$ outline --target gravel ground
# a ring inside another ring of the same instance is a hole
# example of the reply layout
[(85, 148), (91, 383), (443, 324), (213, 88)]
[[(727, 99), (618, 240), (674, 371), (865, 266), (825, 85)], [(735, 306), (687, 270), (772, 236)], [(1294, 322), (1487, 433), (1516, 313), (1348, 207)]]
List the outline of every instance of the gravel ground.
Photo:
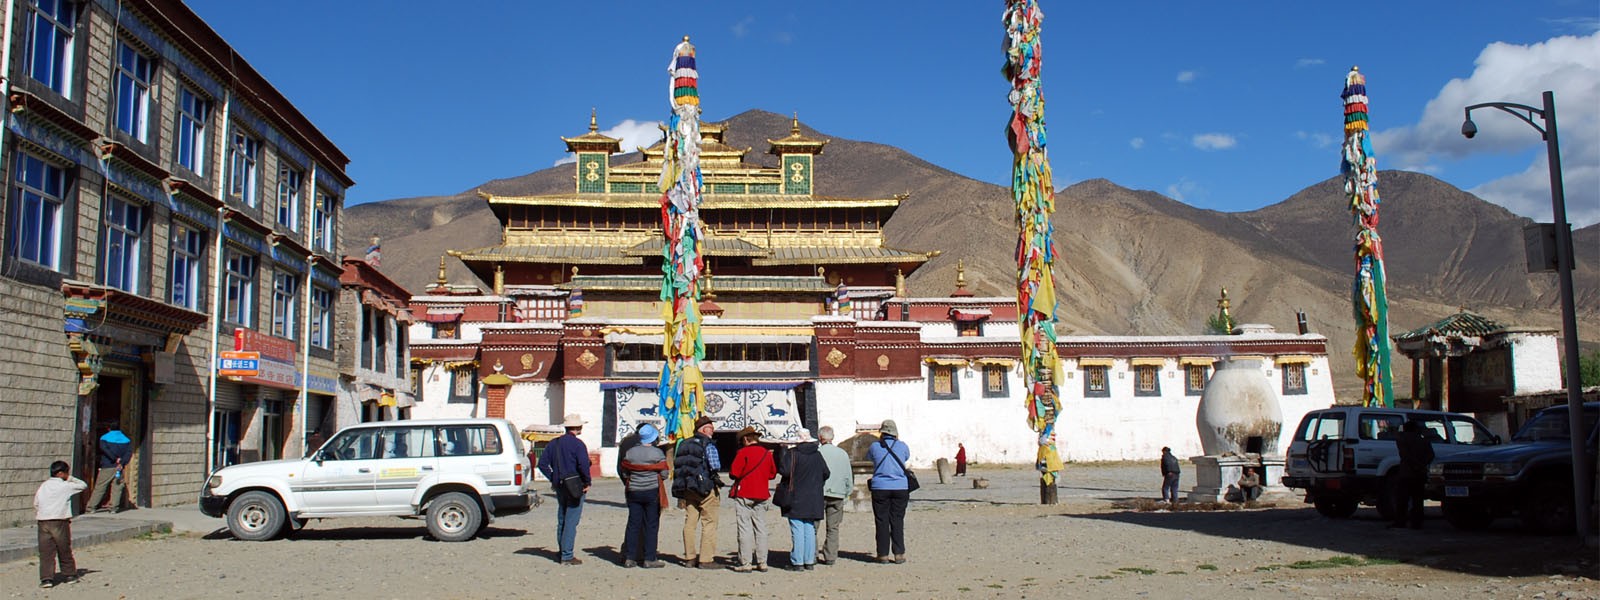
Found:
[[(1595, 550), (1577, 548), (1572, 538), (1519, 535), (1505, 523), (1491, 532), (1458, 533), (1432, 513), (1424, 531), (1388, 530), (1369, 508), (1342, 522), (1324, 519), (1298, 500), (1258, 509), (1203, 512), (1139, 512), (1115, 507), (1129, 500), (1156, 497), (1157, 469), (1153, 464), (1070, 466), (1056, 506), (1038, 506), (1037, 478), (1031, 470), (975, 467), (972, 475), (990, 479), (991, 488), (977, 491), (964, 479), (940, 486), (929, 471), (907, 518), (908, 564), (870, 564), (873, 544), (870, 512), (849, 513), (845, 520), (840, 563), (811, 572), (738, 573), (687, 569), (673, 564), (658, 570), (622, 569), (617, 551), (626, 514), (616, 480), (600, 481), (586, 506), (578, 539), (583, 566), (555, 565), (553, 501), (529, 514), (495, 521), (485, 538), (455, 545), (428, 540), (420, 521), (387, 518), (319, 521), (287, 539), (263, 543), (238, 542), (223, 532), (206, 535), (164, 535), (79, 549), (79, 565), (89, 571), (82, 582), (49, 590), (37, 589), (35, 560), (0, 565), (0, 595), (21, 598), (424, 598), (549, 597), (606, 598), (730, 597), (775, 598), (1215, 598), (1600, 598)], [(669, 510), (664, 516), (660, 548), (669, 559), (681, 553), (682, 510)], [(773, 565), (787, 564), (788, 528), (774, 511), (769, 517)], [(736, 547), (731, 505), (724, 504), (718, 546), (725, 564)]]

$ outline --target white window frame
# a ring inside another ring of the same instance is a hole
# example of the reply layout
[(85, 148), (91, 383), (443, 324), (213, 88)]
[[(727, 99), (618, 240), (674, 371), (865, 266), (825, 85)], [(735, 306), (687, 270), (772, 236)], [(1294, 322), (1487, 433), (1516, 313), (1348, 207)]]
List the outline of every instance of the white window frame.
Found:
[(246, 132), (238, 131), (233, 133), (228, 152), (229, 171), (228, 175), (229, 179), (228, 194), (251, 207), (257, 206), (258, 171), (260, 156), (260, 141)]
[(335, 292), (325, 288), (313, 286), (311, 293), (311, 317), (310, 326), (311, 344), (316, 347), (324, 349), (332, 349), (331, 336), (333, 307)]
[[(12, 200), (16, 205), (14, 223), (8, 227), (13, 241), (6, 244), (19, 260), (56, 271), (62, 271), (63, 223), (67, 207), (65, 201), (67, 190), (66, 169), (51, 161), (25, 151), (17, 152)], [(30, 170), (36, 170), (37, 177), (30, 176)], [(30, 213), (34, 222), (30, 225)]]
[(154, 59), (144, 53), (134, 45), (119, 39), (116, 46), (117, 55), (113, 79), (114, 85), (113, 124), (120, 130), (145, 143), (149, 141), (150, 104), (155, 68)]
[(257, 256), (230, 247), (226, 251), (225, 291), (223, 297), (223, 321), (247, 327), (253, 327), (255, 319), (254, 309), (256, 301), (255, 293), (257, 264)]
[(298, 337), (295, 331), (297, 323), (298, 310), (299, 278), (296, 274), (285, 271), (275, 271), (273, 279), (273, 294), (271, 335), (292, 340)]
[(313, 203), (312, 242), (315, 250), (331, 252), (334, 248), (334, 226), (333, 195), (318, 189)]
[(204, 258), (207, 234), (205, 230), (175, 221), (172, 225), (170, 234), (169, 287), (168, 299), (171, 304), (195, 311), (201, 310), (204, 284)]
[(143, 236), (146, 223), (145, 206), (116, 196), (108, 196), (105, 201), (101, 217), (102, 232), (99, 246), (99, 278), (101, 284), (130, 293), (139, 293), (144, 274), (143, 263)]
[(209, 150), (207, 135), (207, 126), (210, 114), (210, 100), (187, 85), (179, 87), (179, 97), (177, 117), (177, 130), (175, 136), (175, 158), (176, 162), (198, 176), (204, 176)]
[[(71, 99), (75, 56), (74, 36), (77, 23), (77, 2), (66, 0), (28, 0), (26, 19), (26, 38), (24, 50), (23, 67), (30, 77), (67, 98)], [(56, 9), (53, 14), (40, 5), (49, 3)], [(43, 57), (38, 56), (42, 46), (50, 55)], [(48, 26), (48, 37), (41, 37)]]
[(277, 199), (277, 223), (293, 231), (299, 232), (300, 200), (303, 186), (304, 172), (287, 164), (281, 164), (279, 173)]

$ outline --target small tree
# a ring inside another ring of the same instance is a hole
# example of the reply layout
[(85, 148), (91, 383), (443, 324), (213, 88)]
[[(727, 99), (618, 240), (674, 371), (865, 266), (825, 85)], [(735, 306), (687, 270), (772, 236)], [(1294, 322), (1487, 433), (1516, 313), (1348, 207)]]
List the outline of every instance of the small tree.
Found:
[(1230, 316), (1224, 316), (1220, 314), (1214, 314), (1208, 317), (1205, 327), (1204, 333), (1210, 335), (1220, 335), (1231, 334), (1234, 327), (1234, 323)]
[(1580, 385), (1585, 388), (1600, 385), (1600, 348), (1580, 357), (1579, 368), (1579, 375)]

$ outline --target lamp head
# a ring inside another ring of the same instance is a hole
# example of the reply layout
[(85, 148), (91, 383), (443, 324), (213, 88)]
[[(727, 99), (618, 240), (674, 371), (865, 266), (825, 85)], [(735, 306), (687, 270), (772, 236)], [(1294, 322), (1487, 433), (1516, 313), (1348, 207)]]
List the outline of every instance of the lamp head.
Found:
[(1461, 133), (1465, 138), (1470, 139), (1474, 138), (1478, 131), (1474, 122), (1469, 118), (1464, 120), (1461, 129)]

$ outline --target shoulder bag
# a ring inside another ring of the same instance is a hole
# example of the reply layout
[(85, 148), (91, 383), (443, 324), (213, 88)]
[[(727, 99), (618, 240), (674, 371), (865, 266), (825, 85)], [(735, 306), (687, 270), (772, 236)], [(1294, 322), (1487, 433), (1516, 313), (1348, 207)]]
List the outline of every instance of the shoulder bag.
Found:
[[(558, 489), (567, 494), (569, 498), (575, 499), (581, 497), (584, 493), (584, 489), (585, 485), (581, 475), (575, 472), (561, 477), (558, 483)], [(557, 473), (559, 476), (559, 469), (564, 467), (564, 455), (560, 452), (561, 447), (557, 445), (556, 449), (558, 453), (554, 463), (557, 467)], [(551, 443), (554, 444), (559, 442), (559, 438)]]
[(880, 439), (879, 444), (885, 449), (887, 454), (900, 466), (907, 482), (907, 493), (916, 491), (920, 488), (920, 484), (914, 472), (910, 471), (899, 457), (893, 452), (893, 448)]

